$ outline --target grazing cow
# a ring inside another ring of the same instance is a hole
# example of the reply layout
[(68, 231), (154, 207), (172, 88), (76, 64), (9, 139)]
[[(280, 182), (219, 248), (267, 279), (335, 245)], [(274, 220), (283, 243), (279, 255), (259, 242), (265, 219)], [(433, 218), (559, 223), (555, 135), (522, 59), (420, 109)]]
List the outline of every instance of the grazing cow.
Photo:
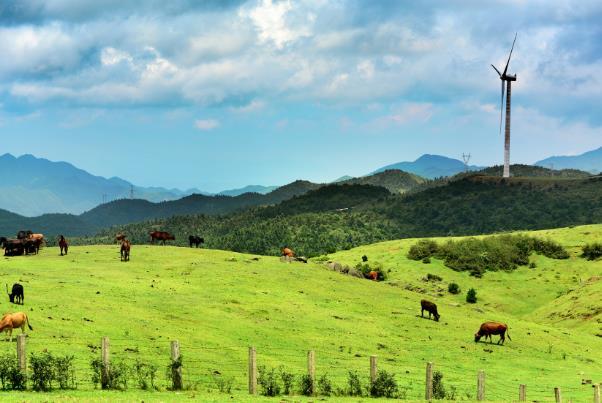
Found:
[(175, 236), (167, 232), (161, 231), (154, 231), (149, 233), (149, 234), (151, 238), (151, 243), (154, 243), (156, 239), (157, 240), (162, 241), (163, 246), (167, 240), (175, 240)]
[(440, 316), (438, 313), (437, 306), (436, 304), (424, 299), (422, 300), (421, 301), (421, 315), (423, 318), (423, 314), (425, 310), (429, 313), (429, 320), (431, 317), (431, 313), (434, 317), (435, 321), (439, 321)]
[(26, 239), (27, 239), (34, 233), (30, 230), (22, 230), (17, 232), (17, 239), (21, 240)]
[(26, 254), (38, 254), (41, 245), (41, 241), (38, 239), (29, 239), (25, 240), (22, 240), (23, 247)]
[(10, 294), (8, 291), (8, 286), (6, 283), (6, 288), (10, 303), (14, 303), (23, 305), (24, 301), (24, 290), (22, 285), (17, 283), (13, 283), (12, 290)]
[(68, 244), (66, 240), (63, 235), (60, 235), (59, 238), (58, 243), (60, 250), (60, 254), (61, 256), (69, 254), (68, 253)]
[(376, 271), (370, 271), (368, 274), (368, 278), (374, 281), (378, 281), (378, 272)]
[(189, 243), (191, 248), (193, 245), (194, 244), (198, 248), (200, 244), (204, 243), (204, 238), (194, 235), (190, 235), (189, 238)]
[(7, 330), (7, 341), (9, 338), (12, 342), (12, 331), (17, 328), (21, 328), (23, 334), (24, 333), (26, 323), (30, 330), (33, 330), (32, 326), (29, 323), (28, 317), (25, 313), (21, 312), (16, 312), (18, 313), (5, 314), (0, 321), (0, 332)]
[(28, 239), (30, 240), (39, 241), (41, 245), (43, 242), (44, 244), (44, 235), (40, 233), (33, 233), (29, 235)]
[(126, 235), (122, 233), (118, 233), (115, 237), (116, 242), (120, 243), (128, 237)]
[(508, 327), (506, 324), (497, 322), (486, 322), (481, 325), (479, 330), (475, 335), (475, 342), (478, 342), (482, 337), (489, 338), (492, 343), (491, 336), (494, 335), (500, 335), (500, 339), (499, 339), (497, 344), (503, 344), (505, 340), (505, 335), (507, 334), (509, 340), (511, 340)]
[(124, 239), (121, 244), (120, 254), (121, 256), (121, 261), (129, 261), (130, 257), (131, 243), (128, 239)]
[(281, 249), (281, 255), (287, 257), (291, 258), (295, 257), (295, 254), (293, 250), (287, 247), (285, 247)]
[(5, 250), (5, 256), (18, 256), (23, 255), (25, 250), (24, 246), (25, 246), (23, 241), (18, 239), (8, 239), (3, 242), (3, 246)]

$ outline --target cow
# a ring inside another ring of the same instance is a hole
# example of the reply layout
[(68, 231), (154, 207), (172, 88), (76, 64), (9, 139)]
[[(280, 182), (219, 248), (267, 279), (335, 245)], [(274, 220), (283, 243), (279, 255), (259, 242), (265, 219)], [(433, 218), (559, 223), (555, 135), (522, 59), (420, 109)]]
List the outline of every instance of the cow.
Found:
[(22, 244), (23, 244), (24, 252), (27, 254), (38, 254), (41, 244), (41, 240), (37, 239), (28, 239), (24, 240), (21, 240)]
[(475, 342), (477, 342), (483, 337), (485, 337), (485, 341), (489, 337), (490, 343), (492, 342), (491, 335), (500, 335), (500, 339), (499, 339), (497, 344), (503, 344), (505, 340), (505, 335), (507, 334), (509, 340), (512, 340), (509, 334), (509, 330), (507, 324), (496, 322), (484, 322), (480, 327), (477, 333), (475, 333)]
[(21, 240), (26, 239), (27, 239), (34, 233), (30, 230), (22, 230), (17, 232), (17, 239)]
[(60, 255), (63, 256), (68, 254), (68, 244), (66, 240), (63, 235), (60, 235), (59, 238), (58, 243), (60, 250)]
[(434, 317), (435, 321), (439, 321), (440, 316), (437, 309), (437, 305), (436, 304), (424, 299), (422, 300), (421, 301), (421, 315), (423, 318), (423, 314), (425, 310), (429, 313), (429, 319), (431, 319), (431, 313)]
[(368, 278), (374, 281), (378, 281), (378, 274), (380, 274), (376, 271), (370, 271), (368, 274)]
[(8, 239), (3, 242), (3, 246), (5, 250), (5, 256), (18, 256), (23, 255), (25, 250), (24, 245), (26, 243), (19, 239)]
[(28, 238), (30, 240), (39, 241), (40, 245), (44, 243), (44, 235), (40, 233), (31, 233)]
[(128, 237), (126, 235), (122, 233), (118, 233), (115, 237), (116, 242), (120, 243)]
[(189, 243), (191, 248), (194, 245), (198, 248), (200, 244), (204, 243), (204, 238), (194, 235), (190, 235), (189, 238)]
[(129, 261), (130, 257), (131, 243), (128, 239), (124, 239), (121, 244), (120, 254), (121, 256), (121, 261)]
[(20, 304), (23, 305), (24, 301), (24, 290), (22, 285), (17, 283), (13, 283), (12, 290), (9, 294), (8, 290), (8, 286), (6, 283), (6, 288), (10, 303)]
[(167, 240), (175, 240), (175, 236), (167, 232), (161, 231), (154, 231), (149, 233), (149, 234), (151, 238), (151, 243), (154, 243), (156, 239), (162, 241), (163, 246)]
[(285, 247), (281, 249), (281, 256), (283, 256), (291, 258), (295, 257), (295, 254), (293, 250), (287, 247)]
[(30, 330), (34, 330), (33, 329), (29, 322), (28, 318), (26, 314), (22, 312), (16, 312), (18, 313), (5, 314), (0, 321), (0, 332), (7, 330), (7, 341), (9, 338), (12, 343), (12, 331), (17, 328), (21, 328), (23, 334), (25, 331), (26, 323)]

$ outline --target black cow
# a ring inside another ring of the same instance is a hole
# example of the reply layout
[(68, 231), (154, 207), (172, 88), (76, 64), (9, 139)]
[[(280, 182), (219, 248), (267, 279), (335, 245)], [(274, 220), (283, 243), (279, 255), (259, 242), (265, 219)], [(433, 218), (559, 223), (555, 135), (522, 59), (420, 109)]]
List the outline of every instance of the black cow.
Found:
[(23, 247), (26, 254), (38, 254), (41, 244), (41, 240), (37, 239), (31, 239), (27, 240), (22, 240)]
[(23, 305), (24, 301), (24, 292), (23, 287), (21, 284), (15, 283), (12, 287), (12, 291), (10, 294), (8, 291), (8, 286), (6, 283), (6, 288), (8, 296), (9, 294), (9, 299), (11, 303), (14, 303)]
[(22, 240), (27, 239), (34, 233), (30, 230), (22, 230), (17, 233), (17, 239)]
[(200, 244), (204, 243), (204, 238), (194, 235), (190, 235), (189, 238), (189, 243), (191, 248), (194, 245), (198, 248)]
[(438, 313), (437, 309), (437, 305), (427, 300), (422, 299), (424, 300), (421, 300), (421, 315), (422, 317), (425, 310), (429, 313), (429, 319), (431, 318), (431, 314), (432, 314), (437, 322), (439, 321), (440, 316)]
[(25, 250), (23, 241), (18, 239), (6, 239), (2, 243), (3, 246), (5, 250), (4, 256), (18, 256), (23, 255)]

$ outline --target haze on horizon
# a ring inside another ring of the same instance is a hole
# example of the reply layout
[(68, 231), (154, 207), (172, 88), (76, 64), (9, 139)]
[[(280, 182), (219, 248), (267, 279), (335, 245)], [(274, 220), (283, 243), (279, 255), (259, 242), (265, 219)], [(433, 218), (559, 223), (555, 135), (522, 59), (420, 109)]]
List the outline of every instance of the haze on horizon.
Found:
[(519, 32), (510, 70), (519, 76), (512, 89), (512, 163), (531, 163), (551, 155), (576, 154), (602, 146), (602, 2), (590, 0), (524, 1), (519, 0), (414, 2), (351, 0), (257, 0), (157, 1), (109, 0), (89, 2), (74, 0), (20, 0), (0, 3), (0, 153), (27, 154), (69, 162), (96, 175), (121, 177), (142, 186), (161, 186), (218, 191), (250, 184), (279, 185), (301, 178), (323, 183), (344, 175), (363, 175), (379, 167), (429, 153), (459, 158), (464, 151), (473, 154), (471, 165), (501, 164), (503, 136), (498, 135), (500, 81), (489, 64), (504, 65), (514, 34)]

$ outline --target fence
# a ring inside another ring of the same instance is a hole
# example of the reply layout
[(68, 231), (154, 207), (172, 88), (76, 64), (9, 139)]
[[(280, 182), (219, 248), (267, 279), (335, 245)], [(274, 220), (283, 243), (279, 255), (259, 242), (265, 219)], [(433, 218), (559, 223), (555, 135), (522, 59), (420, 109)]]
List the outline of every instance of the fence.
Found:
[[(252, 395), (258, 394), (258, 361), (275, 364), (254, 347), (222, 346), (213, 348), (209, 347), (189, 346), (185, 349), (186, 359), (182, 360), (181, 347), (177, 339), (153, 348), (142, 349), (143, 356), (152, 357), (155, 362), (163, 362), (169, 373), (169, 388), (176, 390), (192, 385), (197, 388), (208, 388), (215, 387), (215, 377), (230, 373), (234, 390), (244, 390)], [(480, 369), (475, 371), (473, 381), (467, 380), (465, 374), (458, 375), (458, 367), (440, 366), (433, 362), (427, 362), (426, 367), (419, 371), (415, 366), (398, 378), (398, 384), (410, 384), (413, 388), (406, 388), (414, 394), (407, 399), (424, 399), (429, 401), (434, 400), (435, 370), (441, 368), (446, 375), (450, 375), (444, 384), (456, 391), (458, 399), (473, 399), (479, 401), (493, 400), (516, 401), (539, 400), (560, 402), (567, 401), (584, 401), (588, 394), (594, 403), (602, 403), (600, 399), (600, 383), (594, 383), (589, 393), (582, 387), (538, 386), (529, 388), (527, 383), (520, 383), (486, 376), (485, 370)], [(294, 368), (302, 368), (303, 374), (309, 376), (315, 386), (317, 369), (323, 374), (326, 373), (320, 365), (321, 356), (329, 356), (331, 364), (328, 370), (336, 369), (330, 379), (343, 385), (348, 379), (342, 373), (364, 367), (366, 376), (371, 385), (378, 380), (379, 372), (379, 357), (375, 355), (355, 357), (333, 356), (332, 351), (322, 350), (310, 350), (304, 353), (280, 347), (278, 357)], [(131, 348), (131, 340), (127, 338), (116, 339), (117, 343), (112, 343), (108, 337), (102, 337), (98, 345), (86, 344), (90, 352), (87, 358), (100, 358), (102, 363), (101, 384), (106, 385), (114, 356), (123, 361), (132, 353), (139, 359), (141, 351), (139, 347)], [(16, 350), (16, 357), (19, 370), (27, 377), (28, 371), (26, 348), (26, 335), (17, 335)], [(89, 361), (81, 357), (75, 357), (75, 369), (79, 376), (92, 378), (92, 369)], [(204, 359), (208, 351), (213, 350), (234, 352), (236, 359), (226, 358), (215, 361)], [(424, 383), (424, 395), (416, 395), (416, 385)], [(390, 357), (384, 360), (385, 367), (396, 366)], [(565, 392), (567, 400), (562, 400)], [(46, 345), (53, 343), (48, 339)], [(424, 376), (418, 375), (423, 371)]]

